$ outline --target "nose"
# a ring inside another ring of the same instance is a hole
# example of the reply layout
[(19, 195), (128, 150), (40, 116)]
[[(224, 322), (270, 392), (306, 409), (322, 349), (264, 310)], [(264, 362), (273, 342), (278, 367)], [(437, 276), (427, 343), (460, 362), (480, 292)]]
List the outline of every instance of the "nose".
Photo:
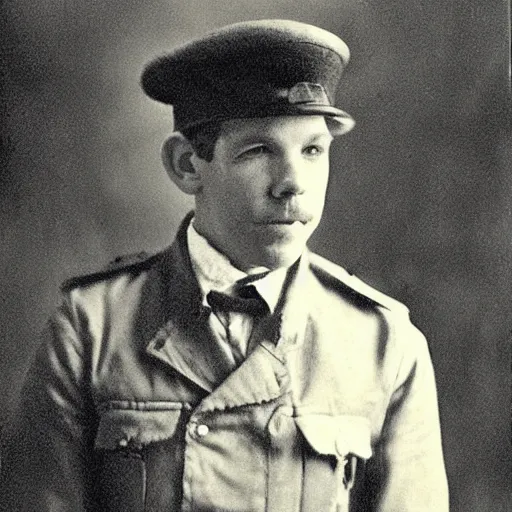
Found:
[(305, 187), (303, 171), (300, 164), (297, 160), (290, 157), (286, 158), (284, 157), (275, 163), (273, 179), (271, 187), (271, 195), (277, 199), (286, 199), (298, 195), (302, 195), (305, 191)]

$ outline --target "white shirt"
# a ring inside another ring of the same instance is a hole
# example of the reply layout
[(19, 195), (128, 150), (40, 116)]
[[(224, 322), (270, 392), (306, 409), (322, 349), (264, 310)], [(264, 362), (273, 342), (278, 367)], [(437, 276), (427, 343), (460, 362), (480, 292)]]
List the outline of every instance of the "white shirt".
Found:
[[(271, 272), (265, 267), (252, 268), (249, 273), (245, 273), (232, 265), (228, 258), (215, 249), (206, 239), (195, 230), (192, 220), (187, 229), (187, 242), (191, 263), (201, 291), (203, 305), (208, 306), (207, 297), (208, 293), (213, 290), (232, 295), (237, 281), (245, 278), (249, 275), (267, 274), (252, 282), (255, 287), (267, 304), (271, 313), (275, 310), (287, 272), (287, 268), (277, 269)], [(210, 315), (208, 320), (212, 331), (217, 341), (234, 368), (240, 365), (248, 354), (248, 346), (254, 323), (254, 318), (243, 313), (219, 311)]]

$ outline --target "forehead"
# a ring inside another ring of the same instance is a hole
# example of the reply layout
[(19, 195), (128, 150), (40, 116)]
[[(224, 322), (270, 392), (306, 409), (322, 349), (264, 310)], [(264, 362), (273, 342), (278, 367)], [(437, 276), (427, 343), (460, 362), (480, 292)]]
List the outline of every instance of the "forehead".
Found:
[(223, 122), (221, 126), (220, 138), (228, 142), (235, 142), (251, 138), (272, 139), (276, 141), (290, 139), (301, 139), (324, 136), (331, 137), (325, 118), (322, 116), (275, 116), (273, 117), (253, 118), (235, 119)]

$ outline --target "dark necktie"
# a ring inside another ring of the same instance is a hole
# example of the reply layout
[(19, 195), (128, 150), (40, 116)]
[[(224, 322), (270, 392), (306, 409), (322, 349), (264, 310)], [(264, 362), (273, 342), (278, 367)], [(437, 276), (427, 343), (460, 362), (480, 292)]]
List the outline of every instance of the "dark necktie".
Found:
[(270, 310), (267, 304), (252, 284), (238, 288), (238, 297), (234, 297), (214, 290), (210, 291), (207, 296), (207, 300), (214, 311), (235, 312), (243, 313), (254, 316), (264, 315), (268, 314)]

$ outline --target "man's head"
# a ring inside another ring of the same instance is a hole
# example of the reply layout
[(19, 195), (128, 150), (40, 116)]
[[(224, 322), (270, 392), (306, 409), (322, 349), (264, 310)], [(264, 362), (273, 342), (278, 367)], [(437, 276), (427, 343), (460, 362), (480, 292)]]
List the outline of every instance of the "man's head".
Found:
[(211, 161), (199, 158), (188, 140), (179, 133), (173, 134), (164, 144), (163, 159), (170, 176), (182, 191), (195, 195), (196, 205), (195, 228), (242, 270), (262, 266), (273, 269), (293, 264), (301, 254), (307, 241), (320, 221), (329, 174), (329, 148), (332, 138), (323, 116), (279, 116), (227, 121), (222, 123)]
[(167, 172), (183, 192), (196, 195), (196, 229), (243, 271), (256, 266), (275, 268), (294, 264), (321, 218), (329, 172), (328, 152), (332, 136), (347, 133), (355, 124), (350, 116), (333, 105), (336, 86), (349, 57), (348, 47), (337, 36), (316, 27), (292, 21), (268, 20), (232, 25), (183, 46), (166, 56), (155, 60), (145, 70), (142, 79), (143, 88), (150, 97), (174, 106), (175, 131), (164, 144), (162, 154)]

